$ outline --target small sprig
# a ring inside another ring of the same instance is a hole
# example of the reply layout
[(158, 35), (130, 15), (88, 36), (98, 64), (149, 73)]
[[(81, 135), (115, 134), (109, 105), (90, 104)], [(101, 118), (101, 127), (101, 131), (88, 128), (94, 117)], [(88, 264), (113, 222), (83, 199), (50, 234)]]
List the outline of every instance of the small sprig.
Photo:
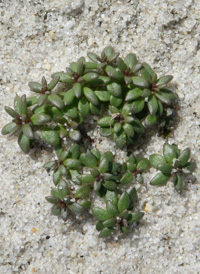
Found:
[(172, 178), (173, 183), (175, 188), (177, 192), (181, 193), (184, 185), (183, 177), (188, 175), (192, 173), (195, 169), (196, 165), (193, 161), (189, 161), (190, 157), (190, 149), (188, 148), (185, 149), (181, 152), (175, 144), (171, 145), (167, 143), (165, 143), (163, 147), (163, 157), (162, 155), (156, 154), (151, 155), (149, 160), (152, 167), (153, 167), (160, 171), (161, 172), (157, 173), (150, 183), (152, 185), (162, 185)]

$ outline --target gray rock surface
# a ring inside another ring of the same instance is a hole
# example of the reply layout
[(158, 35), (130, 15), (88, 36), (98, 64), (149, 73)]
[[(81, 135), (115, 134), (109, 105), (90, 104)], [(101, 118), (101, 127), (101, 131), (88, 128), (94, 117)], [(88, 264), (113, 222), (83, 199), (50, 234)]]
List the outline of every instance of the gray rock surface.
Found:
[[(188, 182), (182, 195), (177, 194), (170, 183), (161, 188), (150, 187), (148, 183), (154, 172), (153, 168), (145, 179), (144, 185), (138, 186), (139, 194), (139, 208), (143, 208), (146, 213), (141, 225), (127, 237), (118, 237), (108, 240), (98, 239), (93, 220), (83, 217), (81, 221), (70, 220), (65, 224), (49, 214), (50, 205), (43, 198), (48, 195), (53, 183), (42, 167), (42, 166), (52, 155), (44, 150), (37, 149), (29, 155), (23, 155), (18, 146), (15, 138), (0, 137), (0, 274), (23, 273), (54, 274), (58, 273), (109, 274), (165, 273), (198, 274), (200, 270), (199, 256), (200, 252), (200, 191), (199, 187), (200, 169), (200, 61), (200, 0), (142, 0), (117, 1), (65, 0), (34, 1), (30, 0), (0, 1), (0, 128), (10, 121), (3, 108), (7, 105), (12, 106), (15, 95), (30, 94), (27, 82), (39, 80), (44, 74), (48, 80), (53, 72), (64, 70), (69, 63), (91, 51), (98, 53), (107, 45), (111, 45), (123, 56), (133, 51), (139, 58), (153, 66), (159, 75), (170, 74), (174, 75), (173, 85), (180, 99), (179, 122), (170, 141), (175, 142), (182, 148), (189, 146), (198, 166), (194, 174), (195, 179)], [(164, 140), (154, 135), (145, 150), (146, 155), (161, 151)], [(108, 149), (110, 144), (105, 139), (99, 148)]]

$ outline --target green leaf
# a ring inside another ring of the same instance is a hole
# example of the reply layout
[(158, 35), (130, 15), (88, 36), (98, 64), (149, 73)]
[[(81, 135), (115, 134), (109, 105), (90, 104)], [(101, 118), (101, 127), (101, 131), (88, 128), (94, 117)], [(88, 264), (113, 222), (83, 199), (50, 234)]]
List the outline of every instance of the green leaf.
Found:
[(115, 182), (111, 180), (104, 180), (103, 186), (105, 186), (103, 187), (109, 190), (113, 191), (117, 189), (117, 186)]
[(28, 124), (24, 124), (22, 127), (23, 134), (29, 139), (32, 140), (30, 139), (34, 139), (33, 132), (31, 126)]
[(148, 167), (149, 167), (149, 163), (148, 159), (144, 158), (140, 160), (137, 165), (137, 170), (142, 173), (143, 172), (147, 171)]
[(102, 222), (100, 221), (99, 220), (96, 224), (96, 227), (97, 231), (100, 231), (104, 229), (104, 226)]
[(164, 174), (171, 174), (173, 168), (172, 167), (170, 164), (166, 163), (162, 164), (163, 163), (159, 164), (158, 165), (157, 169), (159, 170)]
[(123, 73), (121, 71), (114, 68), (108, 65), (107, 67), (106, 65), (105, 72), (106, 72), (108, 76), (112, 78), (118, 82), (122, 82), (124, 77)]
[(48, 173), (51, 169), (55, 168), (56, 164), (55, 165), (55, 161), (50, 161), (46, 163), (45, 163), (43, 167), (45, 168)]
[(131, 224), (135, 222), (137, 222), (141, 220), (141, 219), (144, 215), (144, 213), (142, 212), (133, 212), (132, 214), (131, 212), (128, 218), (128, 223)]
[(161, 102), (166, 104), (169, 105), (171, 104), (171, 100), (169, 98), (166, 94), (161, 92), (162, 91), (159, 91), (155, 92), (155, 95)]
[(121, 131), (122, 127), (122, 124), (120, 123), (115, 123), (113, 128), (114, 132), (114, 133), (118, 134), (117, 133)]
[(127, 66), (128, 67), (132, 70), (135, 65), (136, 65), (137, 61), (136, 55), (132, 53), (129, 54), (125, 57), (124, 62)]
[(140, 121), (138, 119), (134, 119), (133, 123), (132, 121), (132, 125), (133, 127), (135, 132), (140, 134), (144, 133), (144, 128)]
[(181, 152), (181, 153), (179, 157), (179, 163), (182, 167), (187, 164), (188, 161), (190, 157), (190, 150), (191, 149), (187, 148), (185, 149)]
[(174, 186), (177, 192), (180, 193), (181, 193), (184, 186), (184, 183), (182, 177), (179, 175), (175, 175), (174, 182)]
[(119, 135), (115, 134), (114, 135), (113, 137), (115, 142), (117, 146), (121, 149), (125, 146), (126, 142), (126, 136), (125, 132), (123, 132)]
[(133, 205), (136, 201), (137, 203), (138, 198), (136, 188), (135, 187), (131, 188), (128, 192), (128, 196), (129, 194), (131, 205)]
[(74, 119), (78, 117), (78, 111), (76, 106), (68, 106), (64, 111), (65, 115), (66, 115), (72, 119)]
[(87, 83), (91, 83), (99, 77), (99, 76), (100, 75), (95, 72), (90, 72), (86, 73), (83, 77), (84, 81)]
[(114, 82), (111, 84), (107, 85), (107, 89), (110, 94), (116, 97), (120, 97), (122, 92), (122, 89), (120, 84)]
[(34, 125), (41, 126), (39, 125), (44, 125), (49, 122), (51, 121), (51, 117), (49, 115), (42, 113), (35, 113), (37, 114), (33, 114), (30, 119), (31, 119), (31, 121)]
[(57, 216), (59, 216), (61, 212), (61, 209), (59, 205), (54, 205), (51, 209), (51, 211), (52, 215)]
[(165, 159), (162, 155), (156, 154), (152, 154), (149, 159), (149, 161), (152, 167), (156, 168), (157, 169), (158, 169), (158, 165), (161, 164), (166, 164), (166, 160)]
[(100, 101), (104, 102), (108, 102), (110, 99), (110, 95), (107, 91), (95, 90), (94, 92)]
[(145, 103), (144, 99), (142, 98), (140, 98), (136, 100), (132, 103), (132, 105), (131, 109), (134, 114), (141, 112), (143, 110)]
[(183, 170), (182, 168), (183, 173), (187, 174), (191, 174), (196, 168), (196, 164), (193, 162), (188, 162), (183, 168)]
[(88, 184), (84, 184), (86, 185), (81, 186), (76, 192), (74, 196), (74, 198), (78, 199), (79, 198), (85, 198), (89, 196), (91, 190), (91, 186)]
[(109, 116), (106, 116), (98, 120), (98, 125), (102, 127), (111, 127), (109, 126), (113, 125), (114, 121), (110, 119), (113, 117)]
[(7, 106), (4, 107), (5, 110), (11, 117), (16, 118), (20, 117), (20, 116), (16, 111), (11, 108)]
[(56, 198), (51, 196), (46, 196), (45, 199), (50, 203), (57, 205), (59, 202), (60, 201)]
[(86, 209), (90, 208), (91, 204), (91, 201), (87, 201), (87, 199), (85, 202), (85, 200), (79, 204), (84, 208), (85, 209)]
[(117, 205), (118, 199), (117, 193), (114, 191), (107, 190), (106, 194), (104, 198), (106, 203), (109, 201), (113, 203), (111, 204)]
[(111, 219), (104, 221), (103, 224), (104, 227), (111, 227), (115, 226), (116, 222), (116, 218), (111, 218)]
[(119, 212), (115, 204), (113, 204), (109, 199), (108, 202), (106, 204), (106, 208), (107, 212), (111, 218), (116, 217), (118, 216)]
[(27, 113), (26, 97), (26, 95), (22, 95), (19, 101), (19, 111), (20, 115), (26, 115)]
[(153, 79), (154, 74), (155, 74), (153, 70), (148, 64), (144, 62), (143, 65), (143, 66), (151, 76)]
[(27, 107), (33, 106), (34, 105), (38, 103), (38, 101), (37, 96), (31, 96), (33, 97), (28, 97), (26, 101), (27, 103)]
[(160, 172), (156, 174), (153, 178), (150, 183), (152, 185), (162, 185), (164, 184), (169, 180), (170, 176), (171, 175), (166, 175), (161, 172)]
[(155, 115), (153, 116), (150, 114), (148, 114), (145, 119), (145, 125), (148, 127), (153, 127), (157, 122), (157, 117)]
[(118, 107), (122, 104), (123, 100), (122, 98), (118, 98), (114, 96), (111, 95), (110, 98), (110, 104), (113, 106)]
[(72, 89), (75, 96), (75, 97), (79, 99), (81, 97), (82, 93), (82, 88), (81, 84), (77, 82), (77, 83), (74, 84)]
[(35, 82), (29, 82), (28, 84), (32, 92), (33, 91), (37, 93), (41, 93), (42, 87), (43, 86), (39, 83)]
[(58, 83), (60, 78), (61, 77), (57, 76), (55, 77), (54, 77), (48, 85), (48, 90), (51, 91), (54, 87), (55, 89), (55, 87)]
[(93, 209), (92, 207), (92, 213), (94, 217), (100, 221), (104, 222), (105, 221), (109, 219), (110, 217), (106, 210), (103, 209), (98, 207), (94, 207)]
[(150, 95), (148, 102), (148, 107), (149, 111), (152, 116), (156, 114), (158, 109), (158, 103), (156, 97), (154, 95)]
[(123, 58), (118, 57), (117, 60), (117, 64), (119, 69), (123, 72), (127, 69), (127, 65), (125, 63), (122, 59)]
[(75, 94), (73, 89), (70, 89), (65, 93), (64, 98), (64, 104), (66, 105), (70, 105), (73, 101), (75, 97)]
[(38, 97), (37, 104), (38, 106), (42, 106), (45, 102), (47, 100), (48, 96), (47, 94), (42, 94)]
[(125, 210), (129, 207), (130, 201), (130, 200), (129, 196), (127, 192), (124, 192), (120, 197), (118, 203), (118, 208), (119, 212), (121, 212)]
[(101, 60), (99, 56), (94, 53), (90, 52), (88, 52), (87, 55), (91, 61), (92, 59), (93, 62), (97, 62), (97, 63)]
[(109, 236), (116, 230), (109, 228), (105, 227), (107, 228), (105, 228), (100, 232), (99, 237), (104, 238)]
[(123, 125), (123, 129), (126, 134), (130, 137), (133, 138), (135, 134), (134, 129), (132, 125), (128, 123), (126, 123)]
[(93, 154), (89, 153), (85, 154), (87, 153), (82, 153), (80, 156), (80, 161), (85, 167), (89, 167), (93, 168), (97, 167), (98, 162), (96, 157)]
[(68, 210), (67, 212), (66, 208), (62, 208), (64, 209), (61, 209), (61, 213), (60, 214), (63, 221), (66, 221), (68, 217)]
[(62, 176), (58, 168), (57, 167), (54, 171), (53, 176), (53, 181), (56, 186), (60, 181)]
[(177, 157), (176, 152), (176, 150), (172, 147), (174, 146), (172, 146), (167, 143), (165, 143), (163, 147), (163, 154), (168, 163), (172, 164), (173, 163), (173, 159)]
[(81, 163), (78, 159), (68, 158), (70, 159), (66, 159), (63, 163), (67, 168), (72, 169), (79, 169), (81, 167)]
[(4, 135), (10, 134), (11, 130), (12, 132), (14, 128), (15, 129), (17, 125), (13, 122), (11, 122), (7, 124), (2, 128), (1, 134)]
[(97, 106), (96, 106), (91, 103), (89, 103), (90, 109), (91, 114), (96, 115), (98, 115), (99, 114), (101, 109), (101, 105), (100, 104)]
[(128, 172), (124, 174), (120, 181), (120, 184), (124, 184), (123, 185), (131, 183), (133, 180), (133, 174), (130, 172)]
[(144, 98), (149, 97), (150, 96), (152, 92), (148, 89), (145, 89), (142, 91), (142, 95), (140, 95)]
[(58, 133), (54, 130), (50, 128), (46, 127), (43, 127), (42, 132), (42, 137), (46, 143), (47, 143), (52, 146), (57, 146), (59, 144), (60, 140)]
[(89, 102), (90, 102), (94, 105), (97, 106), (99, 103), (97, 96), (95, 94), (92, 89), (88, 88), (89, 87), (84, 87), (83, 90), (83, 92)]
[(156, 83), (157, 86), (164, 86), (168, 84), (173, 78), (173, 76), (171, 75), (167, 75), (165, 76), (164, 76), (158, 79), (158, 81)]
[(67, 175), (67, 171), (64, 165), (60, 165), (59, 168), (59, 170), (62, 176), (66, 176)]
[(139, 96), (140, 98), (142, 94), (142, 90), (138, 88), (135, 88), (131, 90), (130, 89), (125, 98), (125, 101), (132, 101), (139, 98)]
[(24, 132), (21, 132), (18, 138), (18, 143), (21, 149), (24, 153), (28, 153), (30, 150), (30, 140), (22, 133)]
[(134, 77), (131, 77), (133, 84), (138, 87), (144, 88), (148, 88), (149, 86), (149, 85), (148, 81), (141, 77), (137, 76), (132, 76)]
[(88, 101), (87, 100), (85, 97), (83, 97), (79, 100), (78, 105), (78, 109), (82, 116), (84, 118), (88, 116), (90, 110)]
[(62, 109), (64, 106), (63, 99), (62, 101), (61, 97), (55, 94), (52, 94), (48, 96), (48, 100), (54, 105), (60, 109)]
[(72, 140), (76, 142), (79, 142), (81, 138), (81, 136), (80, 131), (76, 130), (73, 130), (69, 132), (69, 138)]
[(59, 80), (59, 82), (68, 83), (68, 84), (72, 84), (74, 81), (72, 77), (66, 73), (62, 72), (59, 72), (52, 74), (52, 78), (59, 77), (60, 77)]
[(84, 212), (85, 210), (82, 206), (75, 202), (70, 204), (69, 203), (68, 207), (70, 210), (76, 214), (79, 214)]
[(94, 69), (98, 69), (98, 65), (96, 63), (92, 62), (85, 62), (84, 65), (85, 65), (85, 69), (93, 70)]
[(14, 99), (14, 110), (18, 113), (20, 114), (20, 105), (19, 107), (21, 98), (17, 95), (16, 95)]
[(110, 136), (112, 133), (110, 128), (100, 128), (100, 134), (105, 137)]
[(105, 173), (108, 171), (109, 167), (109, 162), (107, 158), (105, 156), (100, 162), (98, 169), (99, 172), (104, 174)]
[(83, 175), (79, 175), (78, 178), (79, 181), (84, 184), (89, 184), (94, 183), (95, 179), (92, 175), (88, 174), (81, 174)]
[(99, 150), (94, 148), (91, 150), (91, 153), (99, 160), (101, 158), (101, 154)]
[(70, 178), (73, 182), (74, 183), (77, 185), (80, 185), (80, 181), (78, 180), (79, 172), (77, 170), (71, 169), (69, 171)]

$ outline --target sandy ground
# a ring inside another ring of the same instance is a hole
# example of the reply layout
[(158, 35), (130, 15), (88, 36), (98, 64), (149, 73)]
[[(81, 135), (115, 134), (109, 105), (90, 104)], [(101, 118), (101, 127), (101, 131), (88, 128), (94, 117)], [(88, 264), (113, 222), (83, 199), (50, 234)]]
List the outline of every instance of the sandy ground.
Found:
[[(155, 171), (150, 170), (143, 186), (138, 187), (140, 209), (145, 205), (146, 214), (140, 226), (127, 237), (120, 237), (108, 240), (99, 239), (92, 219), (79, 221), (69, 220), (66, 224), (50, 215), (50, 206), (43, 197), (48, 195), (54, 183), (41, 166), (53, 155), (45, 150), (35, 150), (29, 155), (25, 155), (20, 151), (15, 138), (0, 137), (0, 273), (76, 274), (74, 273), (93, 274), (169, 273), (194, 274), (200, 273), (199, 257), (200, 253), (200, 191), (199, 187), (200, 163), (200, 74), (200, 2), (196, 0), (155, 0), (103, 1), (81, 0), (74, 1), (64, 0), (35, 1), (31, 0), (5, 0), (0, 2), (0, 125), (1, 129), (10, 119), (3, 109), (5, 105), (12, 106), (15, 95), (29, 94), (28, 81), (39, 81), (44, 74), (48, 80), (53, 72), (64, 70), (69, 63), (91, 51), (98, 53), (107, 45), (111, 45), (123, 56), (133, 51), (141, 61), (145, 61), (152, 65), (159, 75), (170, 74), (174, 76), (173, 84), (180, 99), (179, 122), (169, 141), (177, 143), (181, 149), (190, 146), (193, 158), (197, 161), (197, 168), (193, 179), (187, 182), (182, 195), (177, 194), (170, 183), (161, 188), (150, 187), (148, 182)], [(165, 140), (154, 135), (145, 150), (147, 154), (160, 151)], [(106, 149), (106, 140), (102, 145)]]

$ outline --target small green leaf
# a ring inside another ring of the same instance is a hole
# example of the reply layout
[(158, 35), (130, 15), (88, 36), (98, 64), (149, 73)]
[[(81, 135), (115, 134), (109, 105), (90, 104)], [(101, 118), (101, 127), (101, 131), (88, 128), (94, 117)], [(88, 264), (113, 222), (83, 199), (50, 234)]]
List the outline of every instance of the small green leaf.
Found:
[(120, 97), (122, 92), (122, 89), (120, 84), (114, 82), (111, 84), (107, 85), (107, 89), (110, 94), (116, 97)]
[(96, 224), (96, 227), (97, 231), (100, 231), (104, 229), (104, 226), (102, 222), (100, 221), (99, 220)]
[(151, 76), (153, 79), (154, 74), (155, 74), (153, 70), (147, 63), (143, 63), (143, 66)]
[(98, 115), (99, 114), (101, 109), (101, 105), (100, 104), (97, 106), (96, 106), (91, 103), (89, 103), (90, 109), (91, 114), (96, 115)]
[(104, 227), (111, 227), (115, 226), (116, 222), (116, 218), (111, 218), (111, 219), (104, 221), (103, 224)]
[(104, 198), (106, 203), (109, 201), (110, 201), (115, 205), (117, 205), (118, 199), (118, 197), (115, 191), (113, 191), (107, 190), (106, 194)]
[(34, 139), (33, 132), (31, 126), (28, 124), (24, 124), (22, 127), (23, 134), (29, 139), (32, 140), (30, 139)]
[(129, 54), (125, 57), (124, 62), (127, 66), (128, 67), (132, 70), (135, 65), (136, 65), (137, 61), (136, 55), (132, 53)]
[(16, 111), (11, 108), (7, 106), (5, 106), (4, 110), (5, 108), (5, 110), (11, 117), (16, 118), (21, 116), (16, 112)]
[(95, 90), (94, 92), (100, 101), (104, 102), (108, 102), (110, 99), (110, 95), (107, 91)]
[(20, 115), (26, 115), (27, 113), (27, 108), (26, 99), (26, 95), (22, 95), (19, 101), (19, 111)]
[(124, 77), (123, 73), (118, 69), (116, 69), (110, 66), (106, 66), (105, 71), (109, 77), (110, 77), (118, 82), (122, 82)]
[(91, 201), (84, 200), (84, 201), (80, 203), (81, 206), (85, 209), (86, 209), (90, 208), (91, 204)]
[(152, 167), (156, 168), (157, 169), (158, 169), (158, 165), (161, 164), (165, 164), (166, 162), (165, 158), (161, 155), (157, 154), (152, 154), (149, 159), (149, 161)]
[(105, 188), (109, 190), (113, 191), (117, 189), (117, 186), (115, 182), (110, 180), (105, 180), (103, 184), (104, 188)]
[(84, 81), (87, 83), (91, 83), (99, 77), (99, 75), (95, 72), (90, 72), (86, 73), (83, 77)]
[(59, 80), (59, 82), (68, 83), (68, 84), (72, 84), (74, 81), (72, 77), (66, 73), (62, 72), (59, 72), (52, 74), (52, 78), (59, 77), (60, 77)]
[(139, 98), (140, 97), (141, 97), (143, 91), (142, 90), (138, 88), (135, 88), (131, 90), (130, 89), (125, 98), (125, 101), (132, 101)]
[(31, 120), (33, 124), (38, 126), (43, 125), (44, 125), (49, 122), (51, 121), (51, 117), (49, 115), (42, 113), (35, 113), (37, 114), (33, 114), (31, 117)]
[(52, 215), (57, 216), (59, 216), (61, 212), (61, 209), (59, 205), (54, 205), (51, 209), (51, 211)]
[(97, 96), (95, 94), (92, 89), (88, 88), (89, 87), (84, 87), (83, 90), (83, 92), (88, 101), (92, 103), (93, 105), (97, 106), (99, 103)]
[(16, 124), (13, 122), (11, 122), (7, 124), (2, 128), (1, 134), (4, 135), (10, 134), (13, 130), (14, 129), (16, 128)]
[(68, 158), (70, 159), (66, 159), (63, 163), (67, 168), (72, 169), (79, 169), (81, 167), (81, 163), (78, 159)]
[(136, 201), (137, 203), (138, 198), (136, 188), (135, 187), (131, 188), (128, 192), (128, 196), (129, 194), (131, 205), (133, 205)]
[(46, 163), (45, 163), (43, 167), (45, 168), (47, 172), (48, 172), (55, 167), (55, 161), (50, 161)]
[(118, 208), (119, 212), (121, 212), (125, 210), (129, 207), (130, 201), (130, 200), (129, 196), (127, 192), (124, 192), (120, 197), (118, 203)]
[(105, 228), (100, 232), (99, 237), (104, 238), (109, 236), (116, 230), (109, 228), (105, 227), (107, 228)]
[(120, 181), (120, 184), (124, 184), (123, 185), (131, 183), (133, 179), (133, 174), (130, 172), (128, 172), (124, 174)]
[(150, 95), (149, 99), (148, 100), (148, 107), (149, 111), (152, 116), (156, 114), (158, 109), (158, 103), (156, 97), (154, 95)]
[(78, 199), (79, 198), (85, 198), (89, 196), (91, 190), (91, 186), (88, 184), (84, 184), (86, 185), (81, 186), (76, 192), (74, 196), (74, 198)]
[(123, 125), (123, 129), (126, 134), (130, 137), (133, 138), (135, 134), (134, 129), (132, 125), (128, 123), (126, 123)]
[(123, 58), (118, 57), (117, 60), (117, 64), (119, 69), (123, 72), (127, 69), (127, 65), (125, 63), (122, 59)]
[(148, 88), (149, 86), (149, 85), (148, 81), (141, 77), (137, 76), (132, 76), (134, 77), (131, 77), (133, 84), (138, 87), (144, 88)]
[(51, 91), (58, 83), (60, 78), (61, 77), (58, 76), (54, 77), (48, 85), (48, 90)]
[(98, 163), (97, 159), (93, 154), (89, 153), (85, 154), (87, 153), (82, 153), (80, 156), (80, 162), (86, 167), (96, 168)]
[(118, 98), (114, 96), (111, 95), (110, 98), (110, 104), (113, 106), (118, 107), (122, 104), (123, 100), (122, 98)]
[(33, 91), (37, 93), (41, 93), (42, 87), (43, 86), (39, 83), (35, 82), (29, 82), (28, 84), (32, 92)]
[(64, 104), (66, 105), (70, 105), (73, 101), (75, 97), (75, 94), (73, 89), (70, 89), (65, 93), (64, 98)]
[(62, 101), (61, 97), (55, 94), (52, 94), (48, 96), (48, 100), (54, 105), (60, 109), (62, 109), (64, 106), (63, 99)]
[(158, 164), (157, 169), (159, 170), (164, 174), (171, 174), (172, 170), (173, 169), (171, 165), (167, 163), (160, 163), (162, 164)]
[(173, 76), (171, 75), (167, 75), (165, 76), (164, 76), (158, 79), (158, 81), (156, 83), (157, 86), (164, 86), (168, 84), (173, 78)]
[(80, 131), (76, 130), (73, 130), (69, 132), (69, 138), (75, 142), (79, 142), (81, 138), (81, 136)]
[(66, 176), (67, 175), (67, 171), (64, 165), (60, 165), (59, 168), (59, 170), (62, 176)]
[(80, 83), (76, 82), (73, 86), (73, 88), (72, 89), (75, 96), (75, 97), (79, 99), (81, 97), (82, 93), (82, 87)]
[(125, 132), (123, 132), (119, 135), (115, 134), (114, 135), (113, 137), (115, 142), (117, 146), (121, 149), (125, 146), (126, 142), (126, 136)]
[(38, 103), (38, 99), (37, 96), (30, 96), (32, 97), (28, 97), (26, 101), (27, 103), (27, 107), (33, 106), (34, 105)]
[(72, 119), (76, 119), (78, 116), (78, 111), (76, 106), (70, 106), (72, 105), (68, 106), (67, 106), (64, 111), (65, 115)]
[(111, 218), (116, 217), (118, 216), (119, 212), (115, 204), (113, 204), (109, 199), (108, 202), (106, 204), (106, 208), (107, 212)]
[(106, 173), (108, 171), (109, 167), (109, 162), (107, 158), (105, 156), (101, 161), (99, 165), (98, 171), (101, 173)]
[(142, 212), (134, 212), (129, 214), (131, 215), (128, 217), (128, 223), (131, 224), (135, 222), (137, 222), (141, 220), (141, 219), (144, 215), (144, 213)]
[(100, 134), (105, 137), (109, 136), (113, 133), (112, 132), (110, 128), (101, 128), (100, 130)]
[(196, 164), (193, 162), (188, 162), (182, 169), (183, 173), (187, 174), (191, 174), (196, 168)]
[(84, 184), (89, 184), (94, 183), (95, 179), (92, 175), (88, 174), (82, 174), (84, 175), (79, 175), (78, 178), (79, 181)]
[(140, 160), (137, 165), (137, 170), (142, 173), (143, 172), (147, 171), (148, 167), (149, 167), (149, 163), (148, 159), (144, 158)]
[(100, 221), (104, 222), (105, 221), (109, 219), (110, 217), (106, 210), (103, 209), (98, 207), (94, 207), (93, 209), (92, 207), (92, 213), (94, 217)]
[(184, 183), (181, 176), (179, 175), (174, 175), (176, 176), (174, 180), (174, 186), (177, 192), (180, 193), (181, 193), (184, 186)]
[(148, 127), (153, 127), (157, 122), (157, 117), (155, 115), (153, 116), (150, 114), (148, 114), (145, 119), (145, 125)]
[(94, 148), (91, 150), (91, 153), (99, 160), (101, 158), (101, 154), (99, 150)]
[(154, 93), (156, 94), (155, 95), (161, 102), (166, 104), (169, 105), (171, 104), (171, 101), (168, 96), (164, 93), (160, 91), (158, 91)]
[(134, 114), (141, 112), (143, 110), (145, 103), (144, 99), (142, 98), (140, 98), (136, 100), (132, 103), (131, 110)]
[(120, 132), (122, 128), (122, 124), (120, 123), (115, 123), (113, 128), (114, 132), (115, 134), (116, 132), (116, 134)]
[(54, 171), (53, 176), (53, 181), (56, 186), (60, 181), (62, 176), (58, 168), (57, 167)]
[(60, 140), (58, 133), (54, 130), (50, 128), (46, 127), (43, 127), (42, 132), (42, 137), (46, 143), (47, 143), (52, 146), (57, 146), (59, 144)]
[(76, 214), (79, 214), (84, 212), (85, 210), (81, 205), (75, 202), (70, 204), (69, 203), (68, 207), (70, 210)]
[(85, 97), (83, 97), (79, 100), (78, 105), (78, 109), (82, 116), (84, 118), (88, 116), (90, 110), (89, 105), (89, 103)]
[(151, 91), (149, 89), (145, 89), (142, 91), (142, 95), (140, 95), (144, 98), (149, 97), (151, 95)]
[(66, 221), (68, 217), (68, 210), (67, 212), (66, 208), (62, 208), (64, 209), (61, 209), (61, 213), (60, 214), (63, 221)]
[(51, 196), (46, 196), (45, 199), (50, 203), (57, 205), (59, 203), (59, 199), (56, 198)]
[(38, 97), (37, 104), (38, 106), (42, 106), (45, 102), (47, 100), (48, 96), (47, 94), (42, 94)]
[(98, 125), (102, 127), (111, 127), (109, 126), (113, 125), (114, 121), (110, 119), (113, 117), (109, 116), (106, 116), (98, 120)]
[(88, 52), (87, 55), (91, 61), (92, 59), (93, 62), (97, 62), (97, 63), (101, 60), (99, 56), (94, 53), (90, 52)]
[(190, 157), (190, 150), (191, 149), (188, 148), (184, 149), (181, 153), (179, 157), (179, 163), (182, 167), (186, 165)]
[(23, 133), (24, 132), (21, 132), (18, 138), (18, 143), (21, 149), (24, 153), (28, 153), (30, 150), (30, 139), (27, 138)]
[(152, 185), (162, 185), (164, 184), (169, 180), (170, 176), (171, 175), (166, 175), (161, 172), (160, 172), (156, 174), (153, 178), (150, 183)]
[(176, 151), (173, 146), (172, 146), (167, 143), (165, 143), (163, 147), (163, 154), (168, 163), (172, 164), (173, 163), (173, 159), (177, 157), (176, 152)]

